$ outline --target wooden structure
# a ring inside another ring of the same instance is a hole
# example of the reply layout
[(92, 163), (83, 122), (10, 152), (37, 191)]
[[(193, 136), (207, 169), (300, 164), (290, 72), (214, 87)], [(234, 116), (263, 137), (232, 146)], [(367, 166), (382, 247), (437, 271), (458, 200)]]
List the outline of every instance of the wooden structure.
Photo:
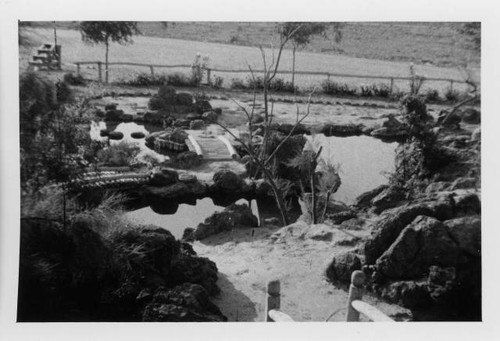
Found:
[[(370, 75), (356, 74), (348, 74), (318, 71), (303, 71), (297, 70), (294, 75), (324, 76), (329, 81), (332, 77), (339, 78), (368, 79), (388, 82), (390, 93), (394, 92), (395, 81), (409, 81), (413, 78), (406, 76)], [(129, 62), (109, 62), (108, 66), (132, 66), (148, 68), (153, 77), (155, 74), (154, 68), (187, 68), (192, 69), (192, 65), (188, 64), (170, 65), (148, 64)], [(239, 73), (248, 74), (251, 72), (247, 69), (235, 69), (209, 68), (205, 67), (203, 74), (207, 76), (203, 83), (209, 86), (212, 82), (211, 76), (214, 72), (221, 73)], [(445, 82), (449, 83), (449, 88), (453, 90), (454, 84), (467, 84), (466, 80), (447, 78), (429, 77), (419, 76), (426, 82)], [(102, 83), (102, 66), (103, 62), (99, 61), (79, 61), (74, 63), (77, 68), (77, 74), (80, 74), (81, 69), (81, 65), (97, 65), (98, 75), (98, 80)], [(278, 70), (276, 74), (292, 74), (292, 71)], [(260, 72), (260, 70), (253, 70), (256, 72)]]
[[(351, 280), (351, 284), (349, 290), (346, 318), (346, 322), (359, 322), (360, 314), (364, 315), (370, 320), (374, 322), (393, 322), (395, 321), (379, 310), (366, 302), (362, 301), (365, 281), (365, 274), (361, 271), (357, 270), (352, 273)], [(293, 322), (293, 319), (288, 315), (280, 311), (280, 284), (279, 280), (274, 280), (267, 283), (266, 314), (266, 322)]]
[(199, 135), (197, 130), (196, 132), (190, 133), (188, 137), (185, 142), (189, 150), (194, 152), (203, 157), (204, 160), (211, 161), (230, 161), (234, 159), (237, 155), (232, 145), (225, 137), (221, 136), (216, 137), (212, 135), (208, 136), (204, 136), (201, 132)]
[(37, 50), (37, 54), (33, 56), (33, 60), (29, 62), (30, 66), (35, 70), (61, 70), (61, 45), (56, 45), (47, 43), (40, 46)]

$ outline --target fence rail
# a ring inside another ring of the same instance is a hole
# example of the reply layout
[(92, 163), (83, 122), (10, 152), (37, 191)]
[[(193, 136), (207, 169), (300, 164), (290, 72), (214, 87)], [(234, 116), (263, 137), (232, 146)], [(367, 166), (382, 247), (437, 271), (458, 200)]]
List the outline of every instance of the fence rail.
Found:
[[(299, 70), (294, 72), (285, 70), (279, 71), (278, 69), (277, 74), (288, 74), (303, 75), (324, 76), (329, 81), (331, 77), (365, 79), (377, 79), (390, 81), (390, 90), (392, 94), (395, 80), (403, 80), (410, 81), (412, 77), (400, 76), (374, 75), (350, 74), (319, 71), (301, 71)], [(154, 68), (192, 68), (192, 64), (163, 65), (165, 64), (150, 64), (130, 62), (109, 62), (107, 66), (136, 66), (149, 68), (151, 75), (154, 75)], [(204, 69), (207, 75), (207, 83), (211, 85), (211, 76), (213, 72), (226, 73), (250, 73), (250, 69), (229, 69), (210, 67), (205, 67)], [(453, 90), (453, 84), (467, 84), (466, 80), (460, 79), (430, 77), (420, 76), (424, 81), (445, 82), (450, 83), (450, 89)], [(81, 74), (81, 65), (89, 65), (96, 64), (98, 68), (98, 78), (101, 83), (102, 81), (102, 65), (106, 63), (99, 61), (79, 61), (74, 63), (77, 68), (77, 74)], [(256, 72), (260, 72), (260, 70), (253, 70)]]
[[(395, 322), (395, 321), (373, 306), (361, 300), (362, 299), (366, 277), (362, 271), (357, 270), (352, 273), (349, 291), (346, 318), (346, 322), (358, 322), (361, 313), (373, 322)], [(294, 320), (290, 316), (285, 313), (280, 311), (281, 298), (280, 295), (280, 280), (274, 280), (267, 283), (266, 314), (266, 322), (293, 322)]]

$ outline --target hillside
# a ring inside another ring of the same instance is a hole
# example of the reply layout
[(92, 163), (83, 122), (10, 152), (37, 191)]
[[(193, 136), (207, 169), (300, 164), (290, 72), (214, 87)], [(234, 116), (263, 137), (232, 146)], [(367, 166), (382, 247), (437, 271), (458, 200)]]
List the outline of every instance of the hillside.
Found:
[[(383, 60), (411, 62), (418, 64), (430, 64), (440, 66), (453, 66), (469, 61), (475, 68), (480, 66), (480, 55), (471, 51), (464, 40), (456, 31), (462, 23), (450, 22), (346, 22), (343, 27), (341, 44), (333, 43), (332, 32), (327, 33), (328, 38), (316, 37), (303, 50), (309, 52), (343, 55), (353, 57)], [(165, 24), (160, 22), (139, 22), (139, 28), (144, 35), (168, 38), (249, 46), (269, 45), (273, 34), (276, 39), (276, 23), (270, 22), (169, 22)], [(57, 22), (57, 27), (74, 29), (78, 27), (78, 22)], [(52, 22), (37, 22), (32, 24), (37, 27), (52, 27)]]

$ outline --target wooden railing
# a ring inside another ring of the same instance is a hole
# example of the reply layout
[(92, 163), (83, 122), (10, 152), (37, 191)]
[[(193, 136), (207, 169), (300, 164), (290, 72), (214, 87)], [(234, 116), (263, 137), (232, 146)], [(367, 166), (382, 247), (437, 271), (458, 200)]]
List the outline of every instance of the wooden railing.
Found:
[[(370, 320), (376, 322), (393, 322), (395, 321), (373, 306), (361, 300), (362, 299), (366, 277), (362, 271), (353, 271), (351, 278), (351, 282), (349, 290), (346, 318), (346, 322), (358, 322), (361, 314), (365, 316)], [(267, 283), (266, 322), (293, 322), (294, 320), (287, 314), (279, 310), (281, 301), (280, 292), (280, 280), (274, 280)]]
[[(357, 74), (349, 74), (320, 71), (295, 71), (295, 75), (303, 75), (324, 76), (328, 81), (332, 77), (345, 78), (368, 79), (375, 79), (389, 81), (390, 83), (390, 92), (393, 93), (394, 83), (397, 80), (402, 80), (409, 81), (413, 78), (406, 76), (367, 75)], [(190, 64), (166, 65), (160, 64), (149, 64), (130, 62), (110, 62), (107, 66), (135, 66), (149, 68), (151, 75), (155, 75), (155, 68), (190, 68), (194, 67)], [(213, 72), (226, 73), (250, 73), (249, 69), (229, 69), (209, 67), (204, 67), (207, 76), (206, 83), (211, 85), (212, 81), (211, 76)], [(449, 89), (453, 90), (454, 84), (468, 84), (465, 80), (459, 79), (430, 77), (420, 76), (425, 82), (449, 82), (450, 84)], [(99, 82), (102, 82), (102, 65), (106, 63), (99, 61), (79, 61), (74, 63), (77, 68), (77, 74), (81, 74), (81, 65), (90, 65), (97, 64), (98, 78)], [(282, 70), (284, 71), (277, 71), (277, 74), (291, 74), (294, 72)], [(254, 71), (259, 72), (259, 70)]]

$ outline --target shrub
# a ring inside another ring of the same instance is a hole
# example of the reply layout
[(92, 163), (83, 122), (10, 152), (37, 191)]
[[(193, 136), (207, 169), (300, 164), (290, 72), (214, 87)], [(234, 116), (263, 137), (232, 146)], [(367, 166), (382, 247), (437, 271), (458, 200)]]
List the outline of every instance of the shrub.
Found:
[(251, 77), (247, 77), (246, 84), (247, 82), (247, 89), (255, 89), (260, 90), (264, 88), (264, 81), (262, 77), (258, 76), (254, 78)]
[(445, 96), (446, 100), (453, 102), (459, 101), (460, 95), (459, 91), (449, 88), (445, 93)]
[(374, 95), (373, 91), (373, 87), (371, 86), (361, 86), (360, 89), (360, 96), (363, 97), (370, 97)]
[(61, 103), (67, 102), (71, 100), (72, 98), (72, 92), (70, 88), (67, 83), (63, 81), (63, 82), (60, 81), (56, 83), (56, 93), (57, 101)]
[(219, 89), (222, 88), (223, 82), (223, 78), (219, 76), (215, 76), (214, 79), (214, 81), (212, 83), (212, 87), (217, 88), (215, 89)]
[(166, 84), (174, 86), (183, 87), (197, 86), (196, 81), (197, 80), (180, 73), (174, 73), (166, 76)]
[(101, 164), (107, 166), (127, 166), (134, 162), (133, 161), (135, 157), (140, 151), (140, 147), (136, 145), (125, 142), (121, 142), (113, 145), (105, 149), (98, 151), (97, 156), (97, 161)]
[(374, 96), (384, 98), (388, 98), (392, 95), (391, 94), (390, 86), (389, 86), (385, 84), (381, 84), (377, 85), (373, 85), (372, 88), (372, 89)]
[(126, 85), (135, 86), (160, 86), (166, 83), (166, 77), (164, 74), (154, 75), (146, 73), (141, 73), (131, 80), (124, 82)]
[(85, 85), (86, 83), (83, 77), (84, 76), (78, 75), (75, 76), (73, 73), (66, 73), (65, 75), (64, 73), (63, 80), (64, 82), (70, 85), (76, 86)]
[(278, 92), (288, 92), (293, 93), (297, 91), (298, 93), (298, 87), (293, 85), (293, 83), (289, 81), (284, 81), (284, 80), (280, 78), (276, 78), (271, 81), (270, 86), (270, 90)]
[(439, 92), (437, 90), (433, 89), (428, 89), (425, 94), (425, 98), (427, 102), (436, 102), (440, 100)]
[(246, 89), (247, 87), (244, 82), (243, 80), (237, 78), (233, 78), (231, 81), (230, 89)]
[(332, 95), (351, 96), (355, 96), (357, 93), (356, 89), (352, 88), (349, 87), (349, 85), (335, 82), (328, 80), (324, 80), (321, 85), (323, 92), (326, 94)]

